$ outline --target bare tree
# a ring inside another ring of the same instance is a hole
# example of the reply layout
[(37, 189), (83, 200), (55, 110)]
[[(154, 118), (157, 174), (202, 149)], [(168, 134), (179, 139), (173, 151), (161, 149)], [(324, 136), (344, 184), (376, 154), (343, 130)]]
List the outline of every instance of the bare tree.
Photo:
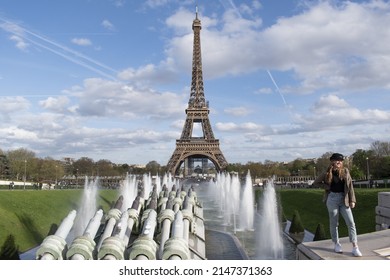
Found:
[(390, 142), (384, 142), (376, 141), (372, 143), (370, 149), (373, 153), (374, 156), (380, 158), (378, 157), (390, 156)]

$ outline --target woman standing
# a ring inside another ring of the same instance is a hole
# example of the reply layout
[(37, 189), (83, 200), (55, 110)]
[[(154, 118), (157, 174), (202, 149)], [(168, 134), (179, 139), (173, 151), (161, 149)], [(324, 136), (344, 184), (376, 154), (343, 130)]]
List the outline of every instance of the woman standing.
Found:
[(352, 244), (352, 254), (356, 257), (361, 257), (362, 255), (357, 244), (357, 232), (351, 208), (355, 208), (356, 200), (352, 180), (348, 169), (343, 166), (344, 155), (335, 152), (330, 158), (330, 167), (314, 181), (313, 185), (325, 189), (324, 200), (326, 204), (329, 214), (330, 232), (332, 240), (335, 244), (334, 251), (337, 253), (342, 253), (342, 248), (339, 239), (338, 229), (339, 221), (339, 214), (341, 214), (348, 228), (349, 235), (349, 239)]

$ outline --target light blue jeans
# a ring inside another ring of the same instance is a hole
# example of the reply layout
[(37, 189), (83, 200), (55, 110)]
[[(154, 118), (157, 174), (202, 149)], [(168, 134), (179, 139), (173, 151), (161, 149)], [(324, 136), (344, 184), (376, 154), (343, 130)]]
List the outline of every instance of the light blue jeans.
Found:
[(331, 192), (328, 196), (326, 203), (329, 215), (330, 229), (331, 238), (334, 243), (339, 243), (338, 225), (339, 227), (339, 214), (341, 214), (348, 228), (350, 242), (357, 243), (357, 233), (355, 224), (351, 208), (345, 206), (344, 201), (344, 193), (335, 193)]

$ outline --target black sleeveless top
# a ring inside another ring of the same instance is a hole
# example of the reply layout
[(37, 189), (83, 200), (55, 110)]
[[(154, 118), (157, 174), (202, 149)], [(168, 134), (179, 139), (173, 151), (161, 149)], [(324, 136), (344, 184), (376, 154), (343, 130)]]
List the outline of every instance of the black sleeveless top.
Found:
[(338, 170), (332, 170), (332, 181), (330, 186), (330, 190), (331, 192), (335, 192), (339, 193), (344, 192), (344, 180), (343, 180), (339, 177), (339, 173)]

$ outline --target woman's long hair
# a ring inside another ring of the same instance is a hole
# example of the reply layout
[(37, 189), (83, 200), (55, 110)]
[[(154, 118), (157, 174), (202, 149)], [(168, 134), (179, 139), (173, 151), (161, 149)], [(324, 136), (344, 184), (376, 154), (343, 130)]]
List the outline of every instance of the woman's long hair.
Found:
[(336, 168), (334, 169), (332, 164), (328, 167), (326, 175), (326, 182), (329, 186), (331, 184), (333, 177), (333, 172), (331, 171), (337, 171), (340, 179), (343, 180), (345, 179), (345, 169), (343, 165), (343, 162), (341, 162), (341, 164), (339, 168)]

